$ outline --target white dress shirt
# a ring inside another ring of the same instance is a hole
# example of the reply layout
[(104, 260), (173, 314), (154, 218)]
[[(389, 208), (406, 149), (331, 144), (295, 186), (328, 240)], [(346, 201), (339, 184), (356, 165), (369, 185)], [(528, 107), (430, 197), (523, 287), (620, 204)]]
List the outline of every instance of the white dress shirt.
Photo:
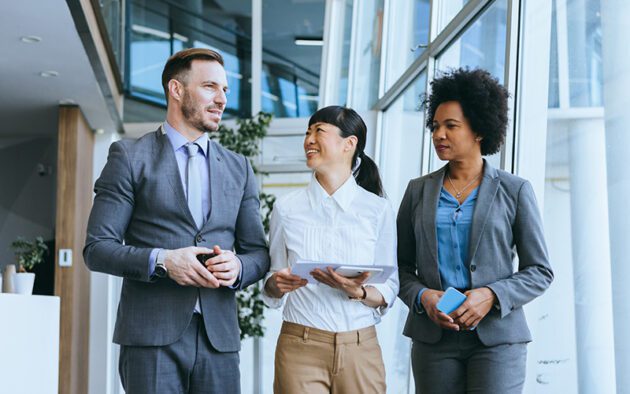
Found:
[[(271, 267), (266, 280), (275, 272), (291, 266), (299, 259), (350, 265), (397, 265), (395, 215), (388, 201), (360, 187), (352, 176), (330, 197), (313, 175), (307, 188), (293, 192), (276, 200), (272, 214), (270, 226), (270, 245)], [(380, 321), (380, 317), (388, 308), (373, 308), (362, 303), (350, 300), (343, 291), (318, 283), (304, 286), (279, 298), (274, 298), (263, 291), (263, 299), (269, 307), (278, 308), (285, 304), (282, 318), (286, 321), (333, 332), (351, 331), (371, 326)], [(398, 275), (395, 270), (385, 283), (373, 285), (383, 296), (388, 307), (395, 301), (399, 287)]]

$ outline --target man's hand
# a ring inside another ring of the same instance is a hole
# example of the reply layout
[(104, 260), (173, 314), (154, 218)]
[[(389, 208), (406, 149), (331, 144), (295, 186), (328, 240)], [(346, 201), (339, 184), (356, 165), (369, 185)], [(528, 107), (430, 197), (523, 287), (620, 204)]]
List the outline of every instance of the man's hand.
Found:
[(238, 279), (241, 268), (241, 262), (233, 252), (229, 250), (221, 250), (219, 246), (215, 245), (212, 251), (216, 256), (205, 261), (205, 265), (210, 273), (216, 277), (220, 285), (228, 287), (233, 285), (236, 281)]
[(304, 279), (299, 276), (291, 274), (290, 268), (285, 268), (274, 273), (267, 281), (265, 285), (265, 289), (268, 294), (275, 298), (280, 298), (285, 294), (304, 286), (308, 283), (306, 279)]
[(450, 315), (462, 330), (468, 330), (477, 326), (484, 317), (488, 314), (496, 300), (496, 296), (492, 290), (486, 287), (482, 287), (465, 292), (467, 298), (461, 306), (450, 314)]
[(310, 273), (316, 280), (329, 286), (343, 291), (350, 297), (357, 298), (361, 297), (363, 294), (362, 286), (369, 277), (371, 272), (365, 272), (355, 277), (350, 278), (339, 275), (330, 266), (324, 271), (316, 269)]
[(187, 247), (174, 250), (164, 250), (165, 256), (164, 263), (166, 267), (168, 276), (180, 285), (185, 286), (216, 288), (220, 287), (220, 281), (197, 260), (197, 254), (205, 254), (212, 253), (211, 249), (200, 247)]
[(421, 299), (421, 303), (428, 316), (435, 324), (444, 329), (459, 331), (460, 327), (455, 322), (453, 318), (437, 309), (437, 304), (445, 292), (437, 290), (428, 289), (423, 292)]

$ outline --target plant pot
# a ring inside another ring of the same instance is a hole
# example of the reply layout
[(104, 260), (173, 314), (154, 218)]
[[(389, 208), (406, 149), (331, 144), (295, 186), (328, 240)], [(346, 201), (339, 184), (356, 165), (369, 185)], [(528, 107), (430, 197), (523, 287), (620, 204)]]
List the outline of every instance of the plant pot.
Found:
[(35, 277), (35, 273), (16, 273), (13, 277), (14, 294), (30, 295), (32, 294)]

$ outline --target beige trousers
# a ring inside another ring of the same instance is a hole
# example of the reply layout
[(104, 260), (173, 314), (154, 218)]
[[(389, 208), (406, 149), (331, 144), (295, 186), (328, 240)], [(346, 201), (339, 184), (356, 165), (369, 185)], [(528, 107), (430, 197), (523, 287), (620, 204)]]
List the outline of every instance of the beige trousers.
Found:
[(275, 361), (274, 394), (321, 394), (325, 393), (342, 394), (366, 394), (386, 392), (385, 371), (381, 351), (374, 326), (355, 331), (334, 333), (284, 321), (276, 348)]

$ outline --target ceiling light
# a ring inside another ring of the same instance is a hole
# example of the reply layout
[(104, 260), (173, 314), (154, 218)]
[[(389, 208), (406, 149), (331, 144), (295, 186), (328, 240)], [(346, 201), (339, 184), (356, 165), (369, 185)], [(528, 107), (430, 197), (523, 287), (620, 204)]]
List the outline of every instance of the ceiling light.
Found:
[(47, 71), (43, 71), (39, 73), (40, 76), (46, 78), (59, 76), (59, 73), (56, 71), (51, 70)]
[(99, 128), (95, 130), (95, 133), (99, 135), (103, 135), (105, 132), (105, 130), (101, 128)]
[(37, 36), (32, 35), (30, 36), (22, 36), (20, 39), (22, 42), (31, 44), (34, 43), (38, 43), (42, 41), (42, 38)]
[(72, 99), (66, 98), (67, 99), (63, 99), (59, 100), (59, 104), (62, 105), (76, 105), (76, 101)]
[(322, 46), (323, 44), (323, 39), (320, 37), (295, 37), (295, 42), (294, 40), (295, 45), (306, 46)]

